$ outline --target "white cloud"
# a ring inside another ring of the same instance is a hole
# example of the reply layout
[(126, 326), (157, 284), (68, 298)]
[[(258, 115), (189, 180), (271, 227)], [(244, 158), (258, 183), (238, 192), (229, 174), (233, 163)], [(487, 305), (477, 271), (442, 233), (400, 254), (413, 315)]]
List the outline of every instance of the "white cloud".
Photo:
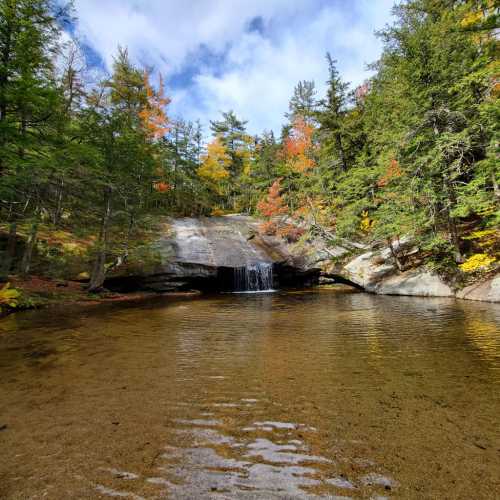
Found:
[[(382, 27), (389, 19), (389, 13), (393, 0), (293, 0), (188, 0), (184, 2), (173, 0), (76, 0), (80, 36), (97, 51), (109, 67), (117, 45), (127, 46), (131, 55), (136, 61), (146, 64), (153, 64), (155, 68), (169, 75), (181, 72), (198, 58), (201, 45), (213, 54), (225, 54), (224, 68), (200, 62), (200, 73), (195, 76), (193, 85), (174, 91), (173, 110), (189, 119), (199, 118), (204, 122), (215, 118), (219, 111), (231, 108), (240, 116), (248, 120), (251, 133), (270, 127), (278, 131), (294, 86), (300, 79), (315, 80), (321, 92), (327, 77), (326, 51), (330, 51), (339, 62), (340, 71), (346, 80), (359, 84), (366, 78), (365, 64), (374, 61), (380, 53), (380, 45), (373, 35), (374, 30)], [(265, 26), (270, 26), (264, 36), (257, 31), (247, 32), (248, 23), (257, 16), (262, 17)]]
[(164, 56), (173, 70), (178, 70), (190, 54), (203, 44), (216, 51), (222, 50), (226, 44), (237, 39), (244, 30), (247, 23), (256, 16), (261, 16), (265, 19), (270, 19), (278, 13), (293, 14), (299, 4), (307, 4), (307, 0), (297, 0), (293, 2), (285, 0), (189, 0), (182, 2), (174, 0), (76, 0), (75, 5), (79, 21), (79, 32), (103, 57), (107, 64), (112, 63), (112, 56), (119, 44), (128, 47), (132, 55), (139, 59), (145, 56), (161, 64)]

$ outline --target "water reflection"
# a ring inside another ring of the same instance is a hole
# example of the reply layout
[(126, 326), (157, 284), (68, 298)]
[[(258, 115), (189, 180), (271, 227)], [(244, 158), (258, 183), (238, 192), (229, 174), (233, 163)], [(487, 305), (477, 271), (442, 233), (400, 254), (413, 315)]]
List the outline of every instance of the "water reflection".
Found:
[(444, 498), (493, 498), (498, 488), (500, 437), (498, 421), (500, 410), (500, 308), (496, 305), (469, 303), (446, 299), (396, 298), (319, 289), (302, 293), (240, 296), (227, 295), (122, 308), (115, 307), (82, 313), (44, 311), (13, 316), (0, 323), (0, 430), (0, 478), (0, 498), (253, 498)]

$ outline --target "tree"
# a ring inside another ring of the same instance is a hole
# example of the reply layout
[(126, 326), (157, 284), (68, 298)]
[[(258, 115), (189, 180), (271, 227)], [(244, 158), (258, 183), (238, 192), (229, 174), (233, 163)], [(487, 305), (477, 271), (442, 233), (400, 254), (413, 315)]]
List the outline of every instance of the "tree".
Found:
[(315, 113), (317, 105), (315, 83), (312, 81), (303, 80), (298, 82), (294, 89), (294, 91), (289, 103), (289, 112), (284, 114), (291, 124), (292, 124), (298, 119), (304, 120), (308, 125), (312, 125), (315, 120)]
[(29, 270), (33, 248), (36, 242), (37, 225), (43, 206), (44, 186), (48, 178), (51, 150), (51, 123), (60, 98), (54, 76), (53, 56), (58, 50), (57, 42), (61, 26), (67, 19), (68, 10), (59, 8), (50, 0), (0, 0), (0, 150), (0, 196), (2, 212), (10, 223), (9, 240), (2, 268), (3, 273), (9, 273), (14, 257), (17, 226), (20, 220), (28, 220), (32, 222), (22, 264), (22, 271), (26, 274)]
[(121, 205), (127, 215), (126, 225), (125, 252), (126, 257), (130, 235), (142, 211), (147, 209), (147, 198), (154, 193), (154, 184), (162, 181), (158, 176), (159, 161), (157, 155), (159, 151), (157, 140), (163, 133), (168, 125), (164, 107), (168, 102), (163, 93), (163, 87), (156, 93), (139, 69), (133, 66), (126, 50), (120, 49), (114, 63), (112, 79), (103, 81), (99, 90), (90, 97), (85, 119), (87, 132), (90, 143), (96, 150), (95, 175), (93, 182), (100, 187), (102, 197), (98, 205), (101, 209), (99, 233), (97, 239), (89, 287), (90, 292), (102, 288), (106, 273), (106, 260), (109, 250), (109, 238), (116, 205)]
[(169, 133), (163, 140), (163, 168), (168, 177), (168, 181), (172, 189), (168, 192), (168, 197), (164, 197), (162, 206), (170, 212), (188, 215), (206, 210), (210, 203), (208, 185), (199, 177), (197, 172), (201, 164), (203, 147), (202, 142), (202, 128), (200, 122), (187, 122), (179, 118), (171, 121)]
[(226, 197), (228, 201), (227, 206), (235, 210), (247, 210), (250, 197), (248, 187), (250, 167), (254, 160), (255, 139), (246, 133), (246, 122), (237, 118), (233, 111), (222, 113), (223, 117), (222, 121), (210, 121), (210, 127), (214, 136), (224, 148), (231, 161), (223, 166), (229, 173), (228, 181), (225, 185), (225, 189)]
[(267, 195), (258, 202), (257, 208), (261, 215), (265, 217), (265, 222), (260, 225), (260, 232), (267, 235), (276, 235), (285, 239), (291, 242), (297, 241), (304, 232), (304, 229), (297, 226), (288, 215), (290, 210), (281, 193), (281, 183), (282, 179), (278, 177), (269, 188)]
[(263, 233), (271, 235), (277, 232), (279, 225), (279, 221), (273, 221), (274, 218), (284, 215), (288, 212), (288, 208), (281, 194), (281, 183), (282, 179), (278, 177), (269, 188), (267, 195), (257, 203), (257, 208), (261, 215), (267, 219), (265, 223), (261, 225), (261, 230)]
[(298, 114), (294, 120), (291, 130), (284, 141), (284, 156), (290, 169), (295, 172), (305, 174), (316, 165), (315, 157), (315, 145), (313, 142), (314, 127), (308, 123), (303, 117)]
[[(50, 0), (0, 0), (0, 145), (3, 153), (0, 159), (0, 176), (9, 168), (13, 168), (12, 161), (26, 149), (28, 137), (27, 129), (41, 127), (50, 115), (50, 105), (54, 97), (52, 53), (57, 50), (56, 41), (59, 34), (59, 22), (63, 22), (63, 12)], [(22, 149), (17, 147), (24, 142)]]
[(149, 72), (144, 71), (144, 85), (147, 101), (139, 113), (139, 116), (146, 133), (150, 140), (154, 140), (159, 139), (164, 136), (169, 130), (169, 121), (165, 111), (166, 106), (171, 102), (170, 98), (165, 97), (163, 79), (161, 73), (159, 77), (159, 88), (155, 91), (150, 82), (150, 77)]
[(316, 115), (319, 125), (319, 134), (322, 145), (327, 154), (338, 159), (341, 170), (346, 171), (348, 167), (347, 163), (345, 146), (344, 141), (344, 119), (347, 111), (348, 97), (348, 84), (343, 82), (336, 67), (337, 61), (333, 59), (329, 53), (327, 53), (327, 60), (329, 68), (329, 76), (327, 93), (327, 97), (320, 102), (320, 108)]
[(241, 157), (241, 152), (247, 144), (246, 121), (239, 120), (232, 110), (231, 111), (222, 113), (223, 120), (217, 121), (211, 121), (210, 126), (213, 136), (218, 138), (227, 150), (227, 152), (231, 158), (231, 163), (228, 168), (233, 178), (241, 174), (243, 167), (243, 161)]
[[(428, 229), (433, 238), (444, 232), (457, 263), (462, 261), (459, 221), (456, 216), (461, 187), (470, 183), (478, 173), (477, 169), (487, 154), (488, 129), (481, 116), (480, 107), (488, 92), (488, 78), (484, 70), (491, 61), (492, 54), (483, 51), (480, 46), (475, 44), (472, 37), (457, 29), (460, 17), (460, 7), (456, 6), (448, 13), (443, 6), (425, 0), (411, 2), (411, 6), (401, 5), (398, 9), (400, 23), (385, 33), (391, 48), (386, 50), (392, 55), (386, 61), (406, 84), (408, 101), (412, 102), (411, 115), (407, 117), (408, 135), (400, 148), (401, 164), (412, 183), (414, 208), (427, 213)], [(479, 65), (483, 70), (470, 73)]]
[(225, 190), (225, 185), (224, 181), (229, 178), (230, 174), (228, 169), (230, 166), (232, 161), (231, 157), (227, 151), (225, 146), (220, 138), (216, 137), (207, 147), (207, 151), (205, 155), (202, 156), (202, 163), (198, 170), (198, 175), (207, 181), (214, 192), (220, 195), (224, 194)]

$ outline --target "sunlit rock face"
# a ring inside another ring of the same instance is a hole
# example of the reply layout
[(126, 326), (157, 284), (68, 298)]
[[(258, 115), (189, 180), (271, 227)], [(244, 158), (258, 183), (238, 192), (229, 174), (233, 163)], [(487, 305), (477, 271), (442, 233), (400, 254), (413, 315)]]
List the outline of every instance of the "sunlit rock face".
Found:
[[(399, 271), (388, 247), (376, 251), (375, 250), (363, 253), (346, 264), (342, 270), (343, 274), (369, 292), (386, 295), (399, 295), (445, 297), (453, 296), (455, 292), (437, 274), (428, 270), (423, 266), (403, 272)], [(393, 245), (397, 250), (401, 248), (408, 254), (418, 252), (418, 248), (412, 248), (412, 242), (406, 238)]]
[(457, 297), (463, 299), (483, 301), (494, 302), (500, 302), (500, 273), (485, 281), (467, 287), (461, 290), (457, 293)]
[(452, 290), (438, 275), (423, 268), (396, 274), (382, 281), (375, 289), (375, 293), (386, 295), (404, 295), (415, 296), (438, 297), (449, 297), (454, 295)]
[(302, 252), (292, 252), (290, 247), (282, 239), (260, 235), (258, 230), (259, 220), (239, 214), (219, 217), (181, 218), (172, 220), (164, 234), (152, 247), (158, 261), (153, 268), (143, 272), (139, 269), (108, 279), (105, 285), (114, 290), (125, 291), (141, 289), (145, 290), (164, 291), (194, 289), (242, 291), (242, 283), (248, 283), (248, 291), (255, 291), (282, 286), (305, 285), (317, 281), (320, 269), (308, 264)]
[[(260, 220), (239, 214), (218, 217), (182, 218), (169, 220), (165, 225), (163, 233), (151, 247), (151, 252), (154, 256), (154, 264), (123, 268), (105, 282), (110, 290), (123, 291), (145, 290), (158, 292), (187, 290), (222, 291), (260, 291), (297, 286), (305, 286), (317, 283), (321, 277), (331, 283), (343, 283), (368, 292), (380, 294), (445, 297), (454, 296), (475, 300), (499, 301), (500, 290), (499, 277), (493, 278), (482, 284), (469, 287), (457, 293), (439, 276), (422, 265), (400, 272), (389, 248), (383, 247), (373, 248), (351, 241), (345, 241), (343, 246), (332, 246), (318, 237), (298, 243), (288, 243), (280, 238), (260, 234), (259, 229)], [(408, 238), (402, 238), (393, 248), (401, 250), (408, 256), (420, 251)]]
[[(202, 264), (206, 266), (238, 268), (262, 262), (276, 262), (276, 257), (271, 250), (256, 243), (261, 240), (255, 238), (258, 228), (258, 223), (250, 217), (236, 215), (234, 216), (203, 218), (184, 218), (174, 220), (172, 225), (173, 237), (164, 239), (161, 244), (171, 245), (175, 256), (175, 262), (180, 263)], [(280, 255), (282, 261), (284, 256)]]

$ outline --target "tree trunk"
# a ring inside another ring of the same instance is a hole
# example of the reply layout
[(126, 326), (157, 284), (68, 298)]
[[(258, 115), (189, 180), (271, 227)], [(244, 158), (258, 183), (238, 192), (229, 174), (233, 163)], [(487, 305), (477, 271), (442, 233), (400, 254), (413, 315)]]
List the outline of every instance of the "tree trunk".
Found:
[(460, 242), (456, 220), (451, 214), (450, 205), (452, 206), (456, 205), (456, 198), (455, 191), (452, 184), (447, 180), (445, 180), (445, 191), (448, 196), (448, 200), (449, 204), (445, 208), (448, 231), (450, 240), (453, 245), (454, 249), (454, 257), (456, 264), (464, 262), (460, 247)]
[(11, 270), (13, 261), (15, 257), (16, 250), (17, 232), (17, 223), (14, 221), (12, 221), (9, 226), (9, 233), (5, 257), (3, 262), (1, 271), (3, 276), (8, 276)]
[[(6, 91), (8, 83), (8, 67), (11, 57), (12, 27), (11, 21), (7, 21), (3, 37), (3, 50), (1, 55), (2, 69), (0, 69), (0, 128), (3, 128), (3, 123), (6, 119), (7, 115), (7, 100)], [(0, 177), (3, 173), (4, 167), (3, 155), (0, 155)], [(0, 137), (0, 150), (2, 150), (6, 142), (2, 134)]]
[(464, 261), (461, 251), (460, 246), (460, 242), (456, 222), (454, 218), (448, 215), (448, 224), (450, 239), (453, 245), (454, 249), (454, 258), (456, 263), (463, 263)]
[(118, 256), (115, 262), (112, 266), (112, 268), (117, 268), (124, 264), (128, 260), (129, 252), (129, 248), (130, 242), (134, 228), (135, 224), (135, 215), (133, 211), (129, 215), (129, 222), (125, 242), (125, 246), (123, 254)]
[(104, 212), (102, 217), (101, 224), (97, 246), (97, 254), (94, 261), (89, 284), (88, 291), (93, 292), (100, 290), (102, 288), (105, 278), (106, 271), (105, 267), (108, 239), (108, 230), (111, 213), (111, 196), (112, 190), (108, 186), (104, 191)]
[(492, 172), (491, 175), (492, 183), (495, 196), (498, 199), (496, 200), (500, 200), (500, 188), (496, 180), (496, 177), (495, 172)]
[(23, 254), (20, 271), (22, 275), (26, 276), (29, 272), (31, 264), (32, 256), (33, 252), (36, 242), (38, 227), (38, 222), (36, 219), (32, 224), (30, 233), (27, 240), (25, 250)]
[(62, 213), (63, 200), (64, 188), (64, 179), (61, 179), (60, 184), (57, 191), (57, 196), (56, 207), (54, 213), (53, 219), (53, 223), (56, 227), (58, 225), (61, 219)]
[(391, 254), (395, 262), (397, 267), (400, 272), (403, 272), (404, 269), (402, 264), (392, 243), (392, 239), (388, 237), (387, 241)]
[(336, 143), (339, 153), (341, 164), (342, 169), (344, 172), (347, 171), (347, 165), (345, 157), (344, 149), (343, 149), (341, 136), (338, 132), (336, 135)]

